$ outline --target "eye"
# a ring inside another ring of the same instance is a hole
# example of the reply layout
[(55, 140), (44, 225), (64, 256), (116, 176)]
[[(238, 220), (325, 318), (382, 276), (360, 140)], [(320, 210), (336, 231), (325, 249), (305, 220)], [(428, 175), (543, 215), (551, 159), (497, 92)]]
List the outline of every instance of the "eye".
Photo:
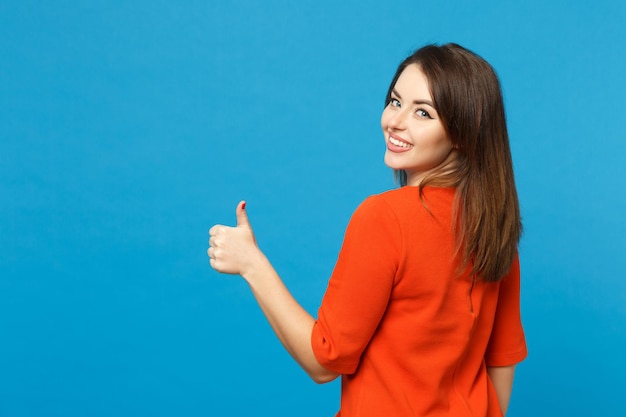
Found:
[(395, 98), (391, 98), (389, 104), (393, 107), (400, 107), (400, 102), (399, 100)]
[(416, 115), (421, 118), (425, 118), (432, 119), (432, 118), (428, 112), (426, 110), (422, 109), (417, 109), (416, 111)]

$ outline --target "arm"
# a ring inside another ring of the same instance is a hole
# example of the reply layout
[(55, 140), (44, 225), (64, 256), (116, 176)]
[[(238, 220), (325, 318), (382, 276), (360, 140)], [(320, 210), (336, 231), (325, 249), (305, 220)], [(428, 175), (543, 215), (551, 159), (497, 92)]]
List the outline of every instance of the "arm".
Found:
[(520, 296), (520, 267), (519, 258), (516, 256), (508, 274), (501, 280), (497, 305), (494, 322), (490, 339), (485, 355), (488, 374), (494, 386), (500, 406), (505, 415), (508, 408), (512, 387), (515, 368), (515, 364), (521, 362), (527, 355), (527, 350), (523, 328), (521, 321)]
[(503, 415), (506, 415), (511, 395), (515, 369), (515, 365), (509, 365), (511, 366), (491, 367), (487, 367), (487, 371), (495, 389), (497, 396)]
[(211, 266), (219, 272), (240, 275), (246, 280), (266, 317), (284, 347), (316, 383), (330, 382), (339, 375), (326, 369), (315, 358), (311, 344), (311, 336), (315, 319), (300, 306), (290, 293), (268, 260), (257, 245), (245, 211), (245, 203), (241, 202), (237, 207), (237, 226), (233, 228), (219, 225), (211, 227), (208, 254)]

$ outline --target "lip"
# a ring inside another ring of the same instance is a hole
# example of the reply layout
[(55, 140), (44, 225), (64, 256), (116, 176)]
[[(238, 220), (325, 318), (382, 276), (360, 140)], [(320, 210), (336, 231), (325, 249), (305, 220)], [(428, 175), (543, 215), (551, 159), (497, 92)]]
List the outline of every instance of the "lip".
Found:
[[(412, 149), (413, 147), (411, 143), (397, 136), (390, 133), (388, 138), (386, 142), (387, 148), (390, 151), (395, 153), (399, 153), (406, 152)], [(388, 139), (393, 138), (394, 140), (402, 142), (412, 146), (407, 148), (405, 147), (399, 146), (394, 144)]]

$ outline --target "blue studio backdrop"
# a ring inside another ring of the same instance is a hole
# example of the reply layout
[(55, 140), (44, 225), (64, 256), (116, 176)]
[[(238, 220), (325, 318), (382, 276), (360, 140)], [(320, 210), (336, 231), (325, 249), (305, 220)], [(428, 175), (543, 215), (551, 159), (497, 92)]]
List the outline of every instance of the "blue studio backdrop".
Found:
[(626, 415), (622, 378), (626, 370), (626, 269), (622, 256), (626, 248), (624, 130), (626, 3), (619, 1), (432, 1), (209, 1), (57, 2), (0, 0), (0, 416), (220, 416), (225, 415), (332, 416), (338, 408), (340, 384), (315, 385), (280, 346), (242, 279), (212, 272), (206, 254), (208, 229), (215, 223), (234, 224), (237, 201), (247, 199), (249, 216), (261, 245), (297, 299), (315, 315), (352, 212), (366, 196), (394, 187), (392, 173), (382, 163), (384, 148), (379, 122), (385, 93), (397, 64), (412, 50), (427, 43), (457, 42), (484, 56), (496, 69), (502, 81), (525, 229), (521, 244), (523, 317), (531, 355), (518, 368), (509, 416), (549, 416)]

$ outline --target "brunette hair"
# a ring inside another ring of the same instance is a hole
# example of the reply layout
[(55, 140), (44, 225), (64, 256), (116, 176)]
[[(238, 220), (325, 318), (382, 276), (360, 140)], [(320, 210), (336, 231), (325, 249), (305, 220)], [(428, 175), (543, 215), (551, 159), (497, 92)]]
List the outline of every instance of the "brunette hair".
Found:
[[(522, 229), (518, 199), (515, 184), (503, 101), (498, 77), (492, 67), (483, 58), (456, 44), (428, 45), (416, 51), (402, 62), (398, 68), (387, 93), (385, 107), (391, 100), (391, 93), (399, 77), (406, 67), (412, 64), (418, 65), (428, 81), (433, 103), (458, 156), (453, 169), (445, 168), (428, 176), (420, 183), (419, 192), (423, 198), (423, 186), (427, 185), (456, 187), (454, 230), (457, 254), (461, 256), (463, 269), (470, 265), (472, 274), (487, 282), (497, 282), (508, 272), (515, 257)], [(407, 175), (405, 171), (395, 171), (396, 177), (402, 186), (406, 185)]]

